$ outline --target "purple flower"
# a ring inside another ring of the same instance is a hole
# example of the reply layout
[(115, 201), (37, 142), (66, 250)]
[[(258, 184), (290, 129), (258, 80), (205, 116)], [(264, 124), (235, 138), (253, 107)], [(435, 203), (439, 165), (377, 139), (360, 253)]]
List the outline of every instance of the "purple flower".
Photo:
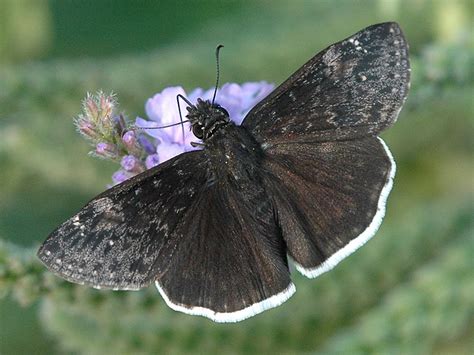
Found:
[(156, 151), (156, 144), (152, 143), (150, 139), (146, 137), (142, 134), (141, 133), (138, 137), (138, 140), (142, 149), (143, 149), (146, 154), (154, 154)]
[[(127, 122), (123, 115), (115, 113), (117, 102), (113, 94), (107, 95), (101, 92), (94, 95), (88, 94), (83, 104), (83, 112), (76, 118), (75, 123), (79, 131), (85, 138), (89, 139), (95, 148), (94, 155), (120, 162), (122, 168), (112, 175), (113, 184), (117, 184), (147, 169), (151, 168), (184, 152), (197, 149), (191, 146), (191, 142), (200, 142), (192, 133), (189, 122), (180, 125), (180, 117), (176, 98), (179, 93), (195, 104), (198, 98), (205, 100), (212, 100), (214, 88), (207, 89), (197, 88), (187, 94), (182, 87), (169, 87), (147, 100), (145, 107), (147, 118), (136, 117), (135, 126), (144, 130), (127, 129)], [(252, 108), (273, 90), (275, 85), (263, 81), (245, 83), (241, 85), (234, 83), (224, 84), (217, 92), (215, 101), (228, 111), (231, 119), (237, 124), (241, 124), (244, 117)], [(186, 120), (186, 102), (180, 101), (182, 119)], [(178, 124), (172, 127), (157, 129), (149, 129), (172, 124)]]
[(273, 89), (275, 85), (264, 82), (257, 83), (247, 83), (240, 85), (233, 83), (227, 83), (221, 88), (216, 97), (216, 102), (218, 103), (228, 111), (232, 120), (238, 124), (240, 124), (245, 116), (250, 110), (254, 106), (270, 93)]
[[(198, 98), (205, 100), (211, 100), (214, 90), (213, 88), (206, 90), (199, 88), (192, 90), (188, 96), (182, 87), (169, 87), (147, 100), (145, 107), (146, 113), (150, 120), (139, 117), (136, 120), (136, 126), (143, 128), (150, 128), (168, 125), (180, 122), (180, 118), (176, 98), (179, 93), (189, 99), (192, 103), (196, 103)], [(220, 90), (218, 90), (215, 101), (226, 109), (229, 113), (230, 117), (235, 123), (240, 124), (245, 116), (253, 107), (273, 90), (274, 85), (263, 81), (262, 82), (248, 83), (241, 85), (234, 83), (230, 83), (224, 84)], [(157, 143), (156, 152), (160, 163), (184, 152), (196, 149), (191, 146), (191, 142), (196, 141), (200, 141), (191, 132), (189, 123), (183, 123), (185, 124), (161, 129), (143, 129), (147, 134), (155, 139)], [(184, 120), (187, 112), (185, 103), (181, 101), (181, 112)], [(184, 125), (184, 137), (182, 129)]]
[(136, 135), (134, 131), (128, 131), (122, 136), (122, 140), (124, 144), (127, 148), (129, 150), (131, 150), (135, 149), (137, 142)]
[(134, 175), (122, 170), (117, 170), (112, 176), (112, 178), (114, 185), (118, 184), (124, 181), (133, 176)]
[(128, 172), (137, 173), (143, 172), (145, 169), (144, 164), (136, 157), (132, 155), (124, 155), (121, 161), (121, 165), (124, 170)]
[[(147, 115), (151, 121), (140, 127), (154, 127), (168, 125), (181, 122), (177, 104), (177, 95), (180, 94), (186, 97), (186, 94), (181, 87), (170, 87), (165, 89), (160, 93), (156, 94), (146, 102), (145, 109)], [(148, 134), (163, 141), (178, 143), (182, 145), (189, 143), (193, 138), (192, 134), (187, 134), (189, 131), (189, 123), (188, 123), (185, 131), (185, 139), (183, 140), (182, 130), (180, 126), (171, 127), (157, 130), (145, 130)], [(187, 112), (183, 107), (181, 112), (184, 120)], [(145, 122), (139, 121), (143, 124)]]
[(153, 154), (148, 156), (147, 155), (145, 162), (146, 168), (149, 169), (158, 165), (159, 163), (159, 159), (158, 154)]

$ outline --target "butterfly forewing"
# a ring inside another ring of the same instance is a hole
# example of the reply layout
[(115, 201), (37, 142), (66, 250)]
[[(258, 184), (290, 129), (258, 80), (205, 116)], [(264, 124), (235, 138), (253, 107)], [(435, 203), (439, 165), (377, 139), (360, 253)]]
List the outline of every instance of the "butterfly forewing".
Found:
[(307, 141), (312, 142), (351, 139), (374, 135), (391, 125), (396, 119), (406, 97), (409, 85), (409, 71), (408, 48), (400, 27), (395, 23), (383, 23), (371, 26), (342, 41), (332, 45), (319, 53), (304, 65), (265, 99), (254, 107), (248, 114), (243, 123), (260, 141), (269, 144), (278, 144), (284, 142)]
[(75, 215), (52, 233), (40, 248), (38, 256), (48, 268), (69, 281), (86, 284), (101, 288), (130, 289), (137, 289), (149, 284), (166, 271), (176, 248), (180, 240), (174, 231), (178, 225), (192, 218), (189, 212), (200, 195), (207, 179), (207, 165), (201, 150), (183, 154), (157, 167), (153, 168), (106, 191), (92, 200)]

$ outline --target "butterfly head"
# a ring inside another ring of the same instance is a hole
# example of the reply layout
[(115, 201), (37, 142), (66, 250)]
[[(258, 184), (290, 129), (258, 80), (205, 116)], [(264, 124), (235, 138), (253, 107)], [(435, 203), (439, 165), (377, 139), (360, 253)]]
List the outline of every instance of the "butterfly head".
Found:
[(223, 127), (230, 123), (229, 113), (222, 107), (216, 103), (212, 103), (208, 100), (198, 99), (196, 106), (188, 106), (188, 113), (186, 116), (192, 126), (192, 132), (196, 137), (205, 141), (211, 137), (216, 132)]

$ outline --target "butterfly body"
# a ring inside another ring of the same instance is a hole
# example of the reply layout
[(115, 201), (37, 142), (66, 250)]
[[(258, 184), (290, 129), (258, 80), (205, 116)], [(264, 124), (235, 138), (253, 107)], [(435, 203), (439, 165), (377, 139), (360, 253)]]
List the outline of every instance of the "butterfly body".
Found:
[(377, 135), (395, 122), (407, 96), (410, 74), (407, 44), (397, 23), (383, 23), (368, 27), (318, 53), (250, 111), (240, 126), (234, 125), (224, 107), (199, 99), (195, 105), (189, 105), (187, 117), (197, 138), (202, 139), (202, 149), (181, 154), (104, 192), (90, 201), (75, 215), (53, 231), (38, 252), (38, 256), (49, 269), (67, 280), (100, 288), (139, 289), (154, 282), (167, 304), (174, 310), (207, 317), (217, 322), (236, 322), (283, 303), (296, 291), (290, 277), (288, 255), (302, 274), (312, 278), (329, 270), (371, 238), (380, 226), (395, 172), (395, 163), (386, 145)]
[(209, 162), (209, 168), (217, 179), (223, 182), (227, 179), (232, 179), (235, 183), (237, 188), (244, 189), (247, 183), (253, 184), (247, 180), (256, 180), (260, 170), (263, 157), (263, 150), (261, 146), (252, 136), (245, 127), (237, 126), (232, 122), (214, 133), (213, 137), (204, 143), (204, 154)]

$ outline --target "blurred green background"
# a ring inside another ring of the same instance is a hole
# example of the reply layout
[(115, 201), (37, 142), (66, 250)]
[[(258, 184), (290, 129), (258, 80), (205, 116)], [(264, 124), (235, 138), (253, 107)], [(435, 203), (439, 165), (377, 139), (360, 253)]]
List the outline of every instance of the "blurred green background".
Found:
[[(240, 1), (0, 0), (0, 354), (206, 353), (469, 354), (474, 347), (473, 151), (473, 1), (428, 0), (319, 1)], [(375, 238), (332, 271), (312, 281), (294, 273), (297, 292), (286, 304), (238, 324), (214, 324), (207, 320), (170, 311), (153, 287), (139, 292), (107, 292), (69, 284), (47, 273), (34, 256), (37, 246), (58, 225), (108, 184), (115, 165), (87, 157), (89, 147), (75, 131), (71, 119), (79, 113), (81, 101), (87, 91), (116, 91), (123, 111), (131, 117), (144, 114), (144, 100), (170, 85), (207, 88), (213, 86), (215, 73), (214, 48), (219, 43), (225, 44), (221, 59), (221, 82), (269, 81), (279, 83), (319, 50), (371, 24), (386, 21), (399, 21), (411, 46), (412, 86), (409, 97), (396, 125), (383, 135), (397, 161), (398, 169), (385, 220)]]

